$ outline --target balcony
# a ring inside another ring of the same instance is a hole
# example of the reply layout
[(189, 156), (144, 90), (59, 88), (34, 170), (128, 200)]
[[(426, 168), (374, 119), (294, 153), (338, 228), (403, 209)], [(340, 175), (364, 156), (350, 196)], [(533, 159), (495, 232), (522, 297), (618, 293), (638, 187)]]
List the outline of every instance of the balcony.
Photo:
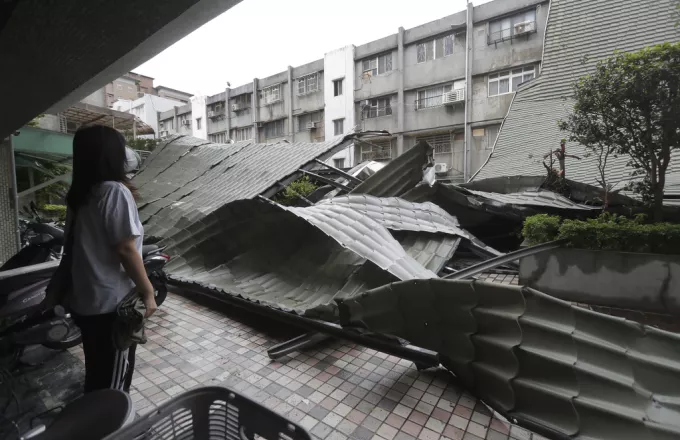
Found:
[(489, 45), (493, 44), (497, 46), (498, 43), (506, 41), (511, 41), (524, 37), (528, 38), (530, 34), (537, 33), (537, 21), (525, 21), (517, 23), (510, 27), (488, 34), (487, 43)]

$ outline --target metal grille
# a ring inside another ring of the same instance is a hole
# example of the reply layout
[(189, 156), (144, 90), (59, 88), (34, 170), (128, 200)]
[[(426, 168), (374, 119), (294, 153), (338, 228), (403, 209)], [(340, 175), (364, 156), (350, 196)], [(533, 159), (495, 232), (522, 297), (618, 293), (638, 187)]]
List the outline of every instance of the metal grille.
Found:
[(370, 140), (371, 145), (361, 142), (361, 161), (379, 161), (390, 160), (392, 157), (392, 152), (391, 139), (381, 141), (377, 140)]
[(416, 143), (424, 141), (434, 148), (434, 154), (450, 154), (452, 150), (451, 143), (451, 137), (448, 133), (443, 135), (419, 137), (416, 138)]
[(18, 251), (17, 242), (16, 215), (13, 197), (14, 197), (14, 187), (12, 167), (13, 165), (11, 144), (9, 138), (0, 142), (0, 264), (6, 261)]

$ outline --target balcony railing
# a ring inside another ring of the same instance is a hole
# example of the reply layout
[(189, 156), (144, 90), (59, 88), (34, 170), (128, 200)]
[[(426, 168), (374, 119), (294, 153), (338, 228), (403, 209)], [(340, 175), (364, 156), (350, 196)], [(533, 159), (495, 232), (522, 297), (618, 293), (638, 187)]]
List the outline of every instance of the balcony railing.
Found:
[(417, 99), (415, 102), (415, 106), (416, 110), (421, 110), (421, 109), (437, 107), (441, 106), (445, 103), (443, 99), (444, 95), (439, 95), (426, 98)]
[(517, 23), (509, 28), (490, 33), (488, 36), (488, 45), (495, 44), (506, 41), (510, 41), (522, 37), (528, 37), (529, 35), (537, 32), (537, 21), (526, 21), (528, 22)]
[(381, 108), (364, 108), (362, 112), (363, 119), (369, 119), (379, 117), (392, 115), (392, 111), (391, 107), (383, 107)]
[(392, 157), (391, 152), (391, 148), (386, 148), (382, 149), (375, 149), (367, 151), (361, 151), (361, 161), (375, 161), (390, 160)]

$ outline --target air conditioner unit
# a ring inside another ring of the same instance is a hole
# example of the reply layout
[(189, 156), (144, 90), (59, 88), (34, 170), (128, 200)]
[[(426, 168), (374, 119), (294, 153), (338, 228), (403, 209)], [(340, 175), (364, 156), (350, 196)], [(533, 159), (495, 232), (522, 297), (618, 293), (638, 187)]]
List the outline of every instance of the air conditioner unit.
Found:
[(185, 126), (190, 127), (191, 125), (191, 120), (187, 119), (188, 120), (182, 120), (181, 123), (184, 127)]
[(456, 89), (449, 92), (444, 93), (442, 98), (444, 104), (452, 104), (464, 102), (465, 98), (465, 89)]
[(514, 26), (514, 31), (515, 35), (520, 35), (529, 33), (537, 31), (536, 30), (536, 22), (534, 21), (524, 21), (526, 22), (516, 23)]
[(306, 127), (307, 130), (312, 130), (316, 128), (316, 122), (310, 121), (311, 122), (307, 122)]
[(255, 122), (255, 124), (257, 128), (261, 128), (263, 127), (263, 123), (261, 122)]
[(232, 111), (236, 112), (241, 110), (240, 104), (232, 104), (231, 109), (232, 107)]
[(447, 163), (436, 163), (435, 166), (435, 173), (438, 174), (443, 174), (447, 173), (448, 169), (448, 167)]
[(208, 110), (208, 117), (210, 118), (212, 118), (218, 115), (217, 114), (215, 111), (210, 110), (209, 112)]

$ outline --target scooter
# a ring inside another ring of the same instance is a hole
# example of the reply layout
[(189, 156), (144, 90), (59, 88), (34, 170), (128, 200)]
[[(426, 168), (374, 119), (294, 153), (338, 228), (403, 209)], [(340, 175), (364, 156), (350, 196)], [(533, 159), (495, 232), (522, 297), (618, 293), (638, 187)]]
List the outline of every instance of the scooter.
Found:
[[(80, 330), (62, 306), (46, 307), (46, 289), (54, 272), (59, 265), (59, 261), (50, 261), (44, 263), (0, 272), (0, 363), (12, 365), (18, 360), (26, 346), (40, 344), (53, 349), (66, 349), (78, 345), (82, 338)], [(143, 248), (144, 265), (155, 292), (157, 305), (161, 305), (167, 297), (167, 279), (162, 269), (171, 257), (161, 251), (165, 250), (153, 244)]]
[(4, 271), (60, 259), (63, 251), (64, 241), (64, 233), (62, 229), (53, 224), (47, 223), (31, 222), (25, 225), (25, 230), (22, 234), (22, 242), (24, 245), (20, 251), (9, 259), (0, 267), (0, 271)]

